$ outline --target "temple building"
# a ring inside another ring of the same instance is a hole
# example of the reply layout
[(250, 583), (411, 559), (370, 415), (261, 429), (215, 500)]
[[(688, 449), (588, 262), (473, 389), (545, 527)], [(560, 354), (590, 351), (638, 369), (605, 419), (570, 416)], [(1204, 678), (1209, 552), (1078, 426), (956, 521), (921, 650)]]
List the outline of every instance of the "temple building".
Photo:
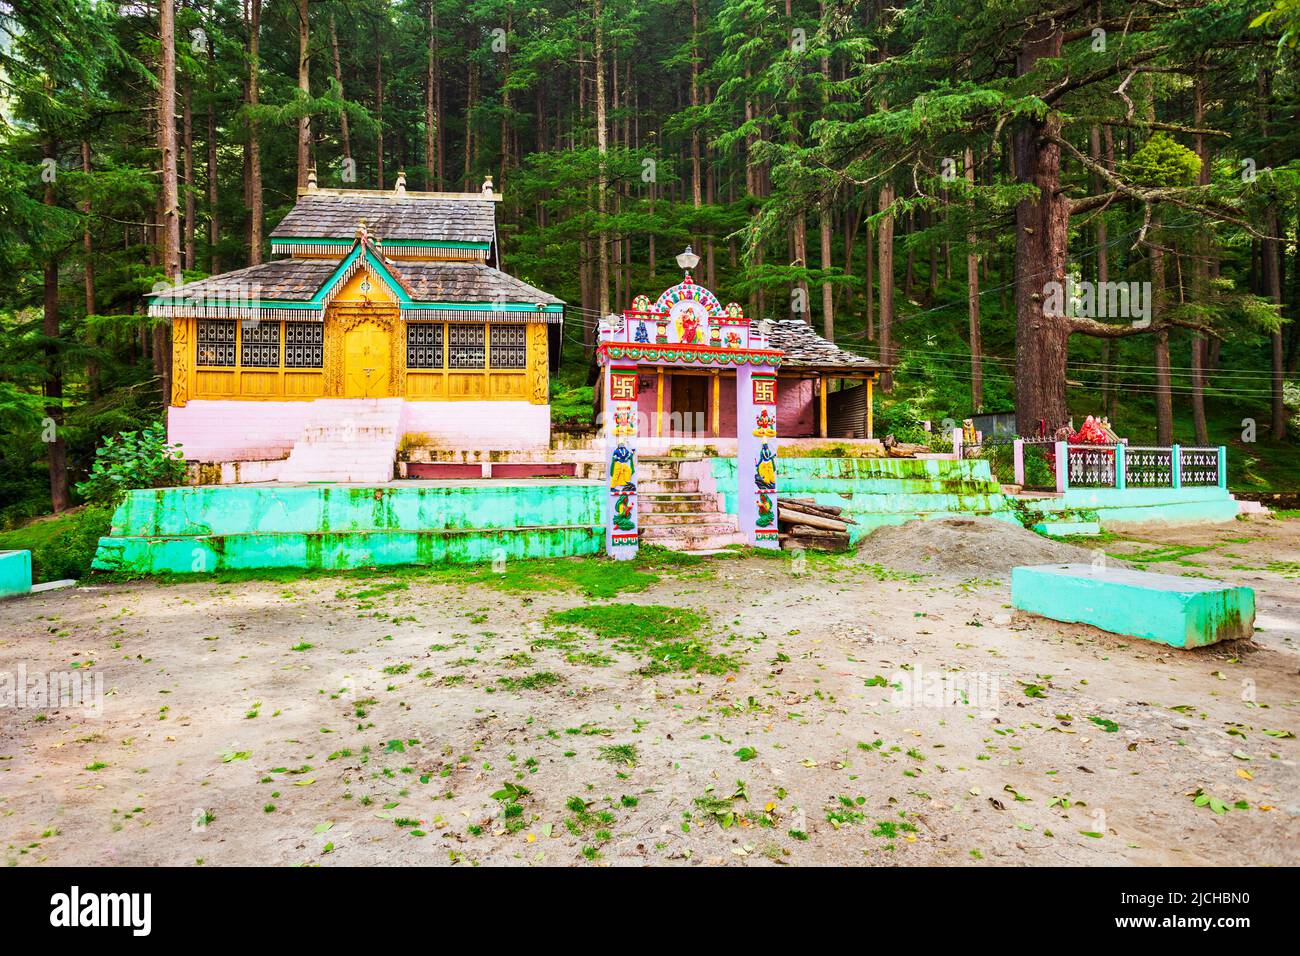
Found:
[(501, 270), (495, 211), (501, 197), (487, 180), (481, 193), (408, 193), (401, 174), (393, 191), (317, 189), (314, 175), (293, 208), (271, 234), (271, 261), (176, 287), (150, 298), (149, 313), (173, 322), (173, 369), (167, 432), (188, 460), (203, 462), (282, 462), (260, 474), (280, 480), (386, 481), (392, 478), (396, 449), (403, 435), (429, 436), (479, 449), (547, 448), (550, 436), (549, 374), (559, 358), (565, 303)]

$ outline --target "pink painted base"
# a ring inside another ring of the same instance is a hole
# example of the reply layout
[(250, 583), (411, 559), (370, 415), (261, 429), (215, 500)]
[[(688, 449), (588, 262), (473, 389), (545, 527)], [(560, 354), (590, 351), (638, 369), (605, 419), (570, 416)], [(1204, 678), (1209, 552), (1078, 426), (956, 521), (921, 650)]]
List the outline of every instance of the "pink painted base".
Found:
[[(208, 462), (276, 460), (287, 457), (314, 413), (313, 402), (234, 401), (196, 400), (183, 407), (168, 409), (168, 436), (171, 443), (180, 444), (186, 460)], [(550, 406), (520, 402), (404, 402), (400, 427), (402, 435), (418, 435), (431, 447), (513, 451), (549, 448)], [(336, 407), (341, 401), (329, 400)]]

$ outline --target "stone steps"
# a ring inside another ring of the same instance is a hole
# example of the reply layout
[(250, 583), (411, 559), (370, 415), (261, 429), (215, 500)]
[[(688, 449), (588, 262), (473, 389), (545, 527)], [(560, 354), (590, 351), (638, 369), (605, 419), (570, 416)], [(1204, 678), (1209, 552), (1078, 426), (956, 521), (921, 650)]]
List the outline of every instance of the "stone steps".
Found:
[(647, 495), (661, 495), (695, 493), (699, 491), (699, 479), (669, 479), (645, 480), (638, 472), (638, 489), (643, 497)]
[(383, 482), (392, 480), (400, 430), (402, 404), (400, 400), (324, 400), (313, 403), (312, 415), (281, 469), (277, 480), (281, 482)]

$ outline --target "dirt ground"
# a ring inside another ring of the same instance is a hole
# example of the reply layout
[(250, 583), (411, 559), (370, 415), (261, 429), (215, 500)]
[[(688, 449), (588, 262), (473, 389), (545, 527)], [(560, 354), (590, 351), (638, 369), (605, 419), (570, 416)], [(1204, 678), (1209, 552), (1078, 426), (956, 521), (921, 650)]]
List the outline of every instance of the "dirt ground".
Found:
[[(1296, 865), (1300, 850), (1300, 520), (1250, 520), (1215, 526), (1134, 531), (1100, 545), (1151, 570), (1218, 577), (1257, 589), (1259, 630), (1254, 641), (1188, 652), (1010, 613), (1007, 573), (914, 575), (883, 568), (872, 555), (673, 559), (652, 554), (633, 569), (590, 559), (469, 572), (379, 572), (291, 579), (100, 583), (0, 603), (0, 671), (102, 673), (102, 717), (72, 707), (0, 709), (0, 842), (8, 865), (771, 864), (990, 865), (1095, 864)], [(946, 689), (921, 675), (949, 675)]]

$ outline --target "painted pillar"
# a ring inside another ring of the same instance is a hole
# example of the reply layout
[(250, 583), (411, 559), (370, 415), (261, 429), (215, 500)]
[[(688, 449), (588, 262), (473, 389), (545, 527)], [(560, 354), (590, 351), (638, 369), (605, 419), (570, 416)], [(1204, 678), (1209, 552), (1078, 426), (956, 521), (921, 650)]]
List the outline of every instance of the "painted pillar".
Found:
[(1226, 446), (1218, 446), (1218, 487), (1225, 490), (1227, 486), (1227, 461)]
[(1013, 440), (1013, 467), (1014, 475), (1013, 479), (1015, 484), (1023, 488), (1025, 479), (1024, 470), (1024, 441), (1018, 438)]
[(1171, 487), (1175, 489), (1181, 488), (1181, 447), (1178, 443), (1171, 446)]
[(777, 469), (776, 450), (777, 374), (775, 369), (739, 365), (737, 369), (737, 435), (738, 507), (739, 529), (755, 547), (780, 548), (777, 518)]
[(606, 521), (606, 551), (609, 556), (620, 560), (634, 558), (638, 549), (638, 512), (636, 502), (636, 444), (638, 429), (638, 382), (636, 366), (607, 365), (605, 371), (605, 393), (607, 397), (604, 421), (609, 482)]
[(1064, 493), (1068, 488), (1068, 443), (1063, 441), (1056, 441), (1055, 445), (1056, 489), (1058, 493)]
[(874, 376), (866, 378), (866, 394), (867, 416), (866, 422), (867, 435), (867, 439), (874, 439), (874, 433), (873, 392)]
[(1115, 489), (1122, 490), (1126, 489), (1126, 446), (1122, 443), (1115, 445)]

